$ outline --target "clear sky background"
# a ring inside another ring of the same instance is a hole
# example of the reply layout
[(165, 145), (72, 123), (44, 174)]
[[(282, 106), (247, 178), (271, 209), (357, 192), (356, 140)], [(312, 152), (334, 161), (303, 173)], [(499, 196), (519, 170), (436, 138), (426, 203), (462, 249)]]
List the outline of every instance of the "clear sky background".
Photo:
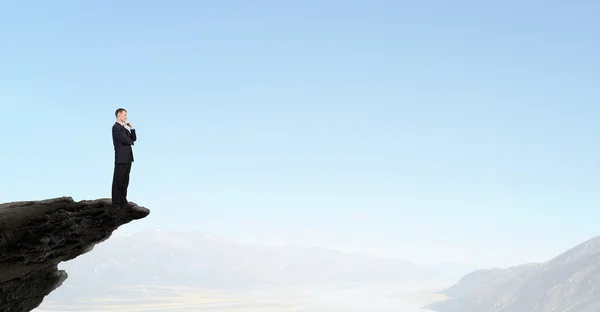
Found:
[(599, 104), (600, 60), (600, 5), (597, 1), (173, 1), (113, 1), (13, 1), (0, 3), (0, 130), (2, 134), (0, 160), (0, 202), (70, 196), (78, 200), (110, 197), (114, 153), (110, 134), (116, 108), (124, 107), (138, 133), (128, 199), (153, 210), (148, 219), (126, 226), (127, 230), (155, 228), (209, 231), (232, 239), (275, 244), (290, 242), (364, 251), (427, 263), (450, 261), (502, 266), (544, 260), (600, 232)]

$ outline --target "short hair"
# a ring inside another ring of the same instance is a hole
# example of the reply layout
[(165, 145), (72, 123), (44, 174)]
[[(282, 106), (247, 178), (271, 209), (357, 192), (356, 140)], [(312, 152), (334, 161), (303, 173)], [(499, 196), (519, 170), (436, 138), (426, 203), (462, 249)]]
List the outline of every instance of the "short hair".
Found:
[(118, 117), (118, 114), (124, 111), (127, 112), (124, 108), (118, 108), (115, 112), (115, 117)]

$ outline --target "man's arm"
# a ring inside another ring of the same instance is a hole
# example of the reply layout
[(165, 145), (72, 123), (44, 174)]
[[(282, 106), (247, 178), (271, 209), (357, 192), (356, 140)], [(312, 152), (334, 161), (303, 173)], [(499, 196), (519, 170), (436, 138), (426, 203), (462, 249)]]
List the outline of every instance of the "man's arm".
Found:
[(130, 137), (133, 143), (134, 142), (135, 142), (137, 138), (137, 136), (135, 131), (136, 130), (132, 128), (130, 133)]
[(130, 137), (133, 142), (135, 142), (137, 138), (137, 136), (135, 130), (131, 124), (131, 123), (128, 122), (127, 124), (130, 128), (131, 132), (130, 133)]
[(114, 138), (115, 137), (117, 141), (123, 144), (130, 145), (134, 145), (134, 143), (132, 139), (125, 133), (123, 133), (127, 131), (124, 128), (120, 130), (118, 126), (114, 126), (112, 131), (113, 133)]

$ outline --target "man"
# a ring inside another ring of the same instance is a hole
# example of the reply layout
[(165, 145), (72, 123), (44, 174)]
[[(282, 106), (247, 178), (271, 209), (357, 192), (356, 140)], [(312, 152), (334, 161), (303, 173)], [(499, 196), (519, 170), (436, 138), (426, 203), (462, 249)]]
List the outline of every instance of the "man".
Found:
[[(134, 162), (132, 147), (137, 138), (135, 129), (133, 127), (127, 120), (127, 110), (120, 108), (116, 110), (115, 115), (117, 120), (112, 128), (112, 135), (115, 154), (115, 163), (112, 187), (112, 204), (121, 207), (125, 207), (128, 205), (127, 196), (127, 190), (129, 182), (129, 176), (133, 160)], [(131, 131), (128, 131), (125, 126), (129, 127)]]

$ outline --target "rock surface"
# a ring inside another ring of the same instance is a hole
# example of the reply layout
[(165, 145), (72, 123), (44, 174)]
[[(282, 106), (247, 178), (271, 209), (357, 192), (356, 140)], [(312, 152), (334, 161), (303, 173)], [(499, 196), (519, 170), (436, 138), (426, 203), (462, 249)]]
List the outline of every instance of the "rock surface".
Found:
[(70, 196), (44, 200), (16, 202), (0, 204), (0, 312), (25, 312), (33, 310), (41, 304), (45, 296), (61, 285), (67, 277), (67, 273), (58, 269), (57, 265), (61, 262), (70, 260), (91, 250), (95, 245), (109, 238), (114, 230), (122, 225), (146, 217), (151, 211), (133, 203), (131, 207), (121, 209), (113, 207), (109, 199), (88, 200), (76, 202)]
[(456, 284), (442, 292), (450, 299), (433, 303), (424, 308), (439, 312), (555, 312), (593, 312), (600, 311), (600, 236), (582, 243), (550, 260), (544, 263), (528, 264), (506, 269), (481, 270), (466, 275)]

